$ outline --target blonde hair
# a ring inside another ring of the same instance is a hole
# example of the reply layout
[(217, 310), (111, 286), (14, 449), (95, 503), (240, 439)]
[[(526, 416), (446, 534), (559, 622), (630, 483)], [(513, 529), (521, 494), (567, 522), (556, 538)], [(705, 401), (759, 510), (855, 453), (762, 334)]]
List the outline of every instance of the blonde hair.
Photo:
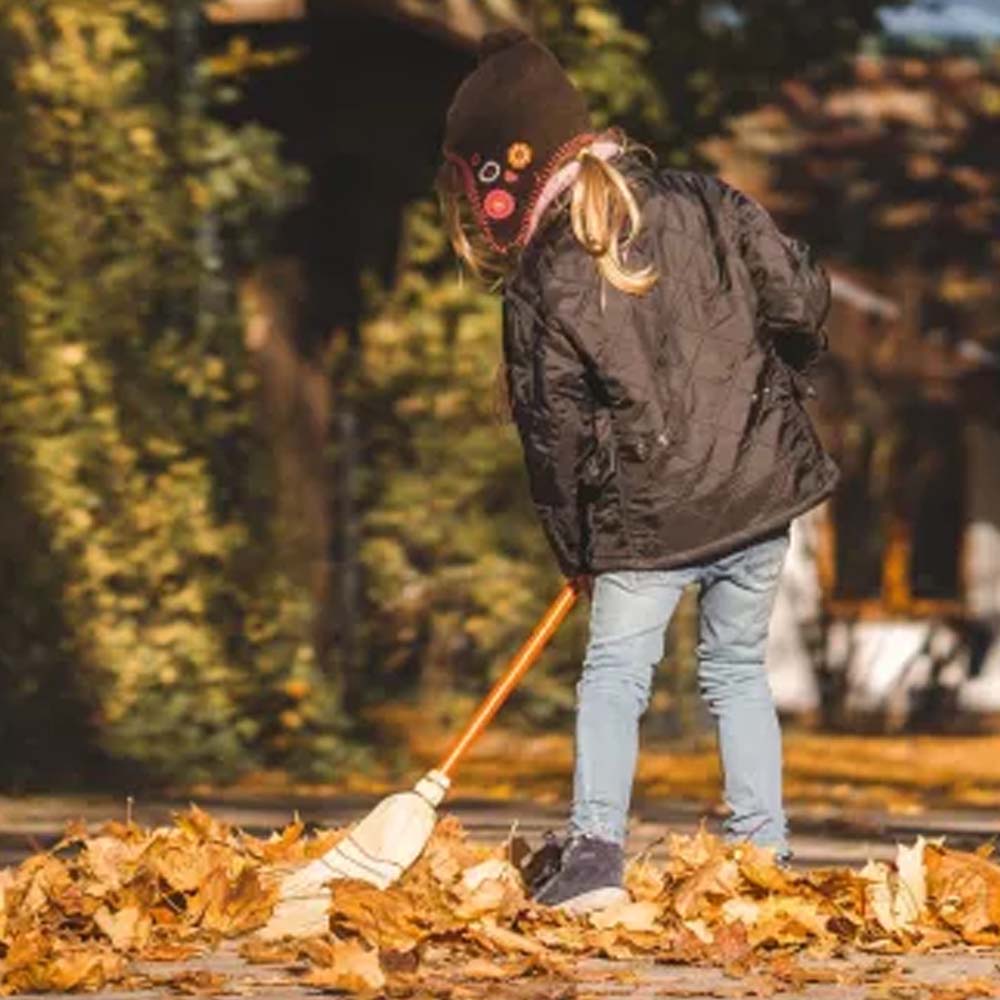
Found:
[[(599, 157), (588, 146), (578, 154), (579, 172), (572, 184), (569, 199), (569, 211), (572, 230), (577, 241), (593, 258), (602, 277), (615, 288), (632, 295), (643, 295), (652, 288), (659, 277), (651, 264), (632, 270), (624, 263), (628, 250), (640, 232), (642, 224), (641, 212), (635, 196), (625, 177), (611, 162)], [(500, 254), (490, 246), (471, 216), (459, 168), (453, 163), (446, 161), (439, 176), (438, 187), (447, 233), (455, 253), (477, 275), (487, 280), (503, 278), (516, 265), (518, 253)], [(566, 198), (558, 198), (538, 224), (539, 228), (566, 206)]]

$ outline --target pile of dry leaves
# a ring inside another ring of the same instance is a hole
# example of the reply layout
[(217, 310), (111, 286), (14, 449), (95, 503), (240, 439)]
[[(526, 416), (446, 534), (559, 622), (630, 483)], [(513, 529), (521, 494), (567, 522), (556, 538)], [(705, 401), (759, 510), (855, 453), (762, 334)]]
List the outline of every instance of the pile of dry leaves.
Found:
[(56, 847), (0, 874), (0, 994), (149, 984), (135, 970), (137, 961), (182, 960), (218, 946), (224, 938), (246, 937), (241, 950), (247, 961), (288, 965), (298, 980), (328, 990), (401, 996), (423, 993), (431, 984), (572, 975), (573, 964), (582, 957), (722, 964), (735, 976), (762, 967), (791, 985), (801, 973), (795, 954), (831, 957), (853, 948), (892, 954), (958, 944), (1000, 945), (1000, 869), (984, 851), (972, 855), (923, 841), (899, 851), (895, 866), (871, 862), (861, 871), (827, 870), (793, 873), (776, 867), (769, 852), (750, 846), (726, 846), (704, 832), (692, 837), (669, 836), (664, 863), (635, 858), (626, 874), (633, 901), (587, 918), (570, 918), (529, 903), (517, 865), (525, 846), (514, 839), (492, 848), (470, 843), (456, 821), (443, 819), (421, 860), (399, 885), (383, 893), (356, 881), (335, 884), (328, 936), (300, 940), (264, 941), (252, 935), (270, 916), (276, 897), (276, 879), (284, 868), (326, 852), (340, 835), (336, 830), (307, 836), (298, 822), (265, 841), (240, 833), (195, 808), (177, 817), (173, 827), (148, 830), (133, 824), (109, 823), (95, 835), (74, 827)]

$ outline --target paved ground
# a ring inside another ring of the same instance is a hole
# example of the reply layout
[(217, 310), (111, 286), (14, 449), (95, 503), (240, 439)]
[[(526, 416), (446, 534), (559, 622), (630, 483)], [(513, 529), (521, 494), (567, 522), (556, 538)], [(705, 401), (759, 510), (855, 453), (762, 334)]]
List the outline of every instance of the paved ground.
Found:
[[(591, 960), (580, 963), (572, 983), (530, 982), (507, 987), (492, 981), (469, 985), (454, 993), (455, 1000), (478, 997), (517, 1000), (598, 1000), (620, 997), (636, 1000), (657, 1000), (670, 997), (703, 1000), (771, 997), (775, 987), (752, 974), (742, 979), (732, 979), (714, 967), (656, 965), (649, 962), (612, 962)], [(944, 953), (893, 960), (867, 955), (818, 963), (802, 963), (826, 981), (788, 988), (783, 995), (799, 1000), (935, 1000), (934, 987), (947, 987), (955, 992), (943, 995), (941, 1000), (965, 1000), (990, 994), (968, 990), (971, 984), (1000, 983), (1000, 954), (950, 954)], [(210, 995), (251, 997), (270, 1000), (315, 1000), (323, 995), (320, 991), (299, 986), (284, 969), (246, 965), (231, 947), (207, 957), (182, 964), (158, 963), (142, 970), (165, 980), (182, 971), (190, 976), (191, 992), (195, 992), (196, 972), (226, 975), (226, 990)], [(150, 990), (93, 994), (102, 1000), (156, 1000), (180, 994), (176, 986)], [(79, 995), (56, 994), (21, 995), (32, 1000), (77, 1000)], [(444, 1000), (450, 993), (432, 997), (422, 993), (421, 1000)], [(850, 981), (851, 985), (838, 984), (835, 977)]]
[[(798, 810), (793, 806), (790, 811), (796, 864), (807, 867), (862, 864), (869, 858), (892, 857), (895, 843), (912, 841), (920, 832), (926, 836), (947, 836), (950, 846), (972, 848), (987, 840), (1000, 839), (1000, 814), (970, 810), (898, 815), (883, 812)], [(43, 849), (59, 838), (66, 820), (82, 818), (96, 824), (112, 818), (125, 819), (129, 807), (124, 800), (95, 797), (56, 796), (11, 798), (0, 796), (0, 866), (15, 863), (34, 851)], [(254, 834), (264, 834), (287, 823), (296, 809), (304, 820), (326, 826), (342, 826), (365, 814), (378, 797), (341, 796), (334, 800), (299, 800), (261, 796), (252, 798), (227, 796), (198, 798), (198, 805), (214, 815)], [(465, 798), (450, 799), (444, 810), (456, 815), (477, 839), (502, 840), (514, 824), (530, 839), (549, 829), (558, 829), (565, 818), (565, 806)], [(669, 830), (692, 832), (705, 814), (697, 806), (680, 801), (639, 803), (630, 834), (630, 851), (643, 850)], [(137, 801), (130, 807), (135, 821), (148, 825), (169, 824), (171, 813), (187, 807), (187, 799)], [(718, 819), (707, 816), (709, 828), (717, 827)]]
[[(912, 817), (877, 813), (855, 813), (848, 819), (831, 815), (819, 818), (813, 810), (792, 815), (793, 845), (799, 866), (859, 865), (869, 858), (892, 857), (896, 841), (911, 841), (917, 834), (946, 835), (953, 846), (971, 847), (1000, 835), (1000, 816), (973, 812), (926, 813)], [(880, 998), (931, 1000), (930, 984), (952, 985), (976, 979), (1000, 984), (1000, 953), (964, 953), (906, 957), (887, 965), (887, 960), (866, 954), (822, 964), (824, 981), (794, 988), (787, 994), (805, 1000), (874, 1000)], [(707, 998), (769, 996), (767, 986), (751, 979), (734, 981), (715, 969), (590, 961), (580, 966), (578, 978), (557, 995), (575, 1000), (620, 996), (641, 999), (659, 997)], [(96, 823), (126, 814), (124, 801), (67, 797), (0, 799), (0, 866), (13, 863), (56, 840), (66, 819), (83, 817)], [(199, 800), (198, 804), (212, 813), (253, 833), (265, 833), (286, 823), (296, 807), (304, 819), (324, 825), (341, 825), (366, 812), (373, 799), (343, 797), (331, 802), (224, 798)], [(299, 987), (284, 970), (247, 966), (231, 948), (182, 965), (157, 964), (146, 969), (154, 978), (201, 970), (225, 975), (231, 993), (281, 1000), (320, 996), (319, 992)], [(478, 839), (501, 840), (516, 822), (519, 831), (531, 840), (562, 823), (564, 808), (533, 804), (456, 799), (447, 806)], [(697, 809), (687, 804), (658, 802), (640, 805), (630, 839), (630, 851), (654, 848), (666, 830), (692, 831), (701, 819)], [(168, 822), (171, 811), (187, 806), (185, 801), (160, 800), (134, 803), (133, 818), (146, 825)], [(497, 984), (483, 983), (482, 994), (555, 999), (550, 982), (541, 993), (529, 986), (498, 992)], [(165, 987), (148, 992), (106, 994), (124, 1000), (148, 1000), (178, 993)], [(867, 981), (846, 985), (828, 981), (832, 972), (854, 980), (858, 970), (867, 971)], [(455, 998), (476, 995), (467, 991), (456, 993)], [(965, 991), (961, 996), (983, 995)]]

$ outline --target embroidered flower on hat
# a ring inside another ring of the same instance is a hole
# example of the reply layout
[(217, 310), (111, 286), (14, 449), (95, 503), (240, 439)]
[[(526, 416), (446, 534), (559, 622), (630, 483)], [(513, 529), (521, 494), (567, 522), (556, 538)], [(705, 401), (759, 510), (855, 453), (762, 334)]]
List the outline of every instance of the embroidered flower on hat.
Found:
[(478, 172), (478, 178), (481, 183), (486, 184), (490, 184), (496, 181), (500, 176), (502, 168), (498, 162), (494, 160), (487, 160), (480, 168)]
[(505, 170), (503, 175), (505, 183), (514, 184), (518, 181), (520, 176), (517, 172), (510, 170)]
[(521, 141), (511, 143), (507, 153), (507, 158), (509, 166), (516, 170), (522, 170), (529, 166), (533, 160), (534, 154), (531, 146), (527, 142)]
[(507, 191), (501, 188), (495, 188), (487, 193), (483, 201), (483, 210), (489, 218), (498, 221), (511, 217), (516, 208), (516, 202), (513, 196)]

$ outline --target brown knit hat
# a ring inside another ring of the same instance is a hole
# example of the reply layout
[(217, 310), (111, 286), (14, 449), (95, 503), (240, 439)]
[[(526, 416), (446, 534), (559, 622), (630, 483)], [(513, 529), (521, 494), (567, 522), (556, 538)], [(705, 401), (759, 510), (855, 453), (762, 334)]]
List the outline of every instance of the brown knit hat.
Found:
[(479, 65), (461, 84), (447, 114), (443, 155), (457, 167), (475, 216), (490, 245), (501, 254), (526, 242), (532, 211), (545, 184), (552, 173), (594, 139), (586, 103), (550, 51), (519, 30), (510, 29), (486, 35), (480, 44)]

